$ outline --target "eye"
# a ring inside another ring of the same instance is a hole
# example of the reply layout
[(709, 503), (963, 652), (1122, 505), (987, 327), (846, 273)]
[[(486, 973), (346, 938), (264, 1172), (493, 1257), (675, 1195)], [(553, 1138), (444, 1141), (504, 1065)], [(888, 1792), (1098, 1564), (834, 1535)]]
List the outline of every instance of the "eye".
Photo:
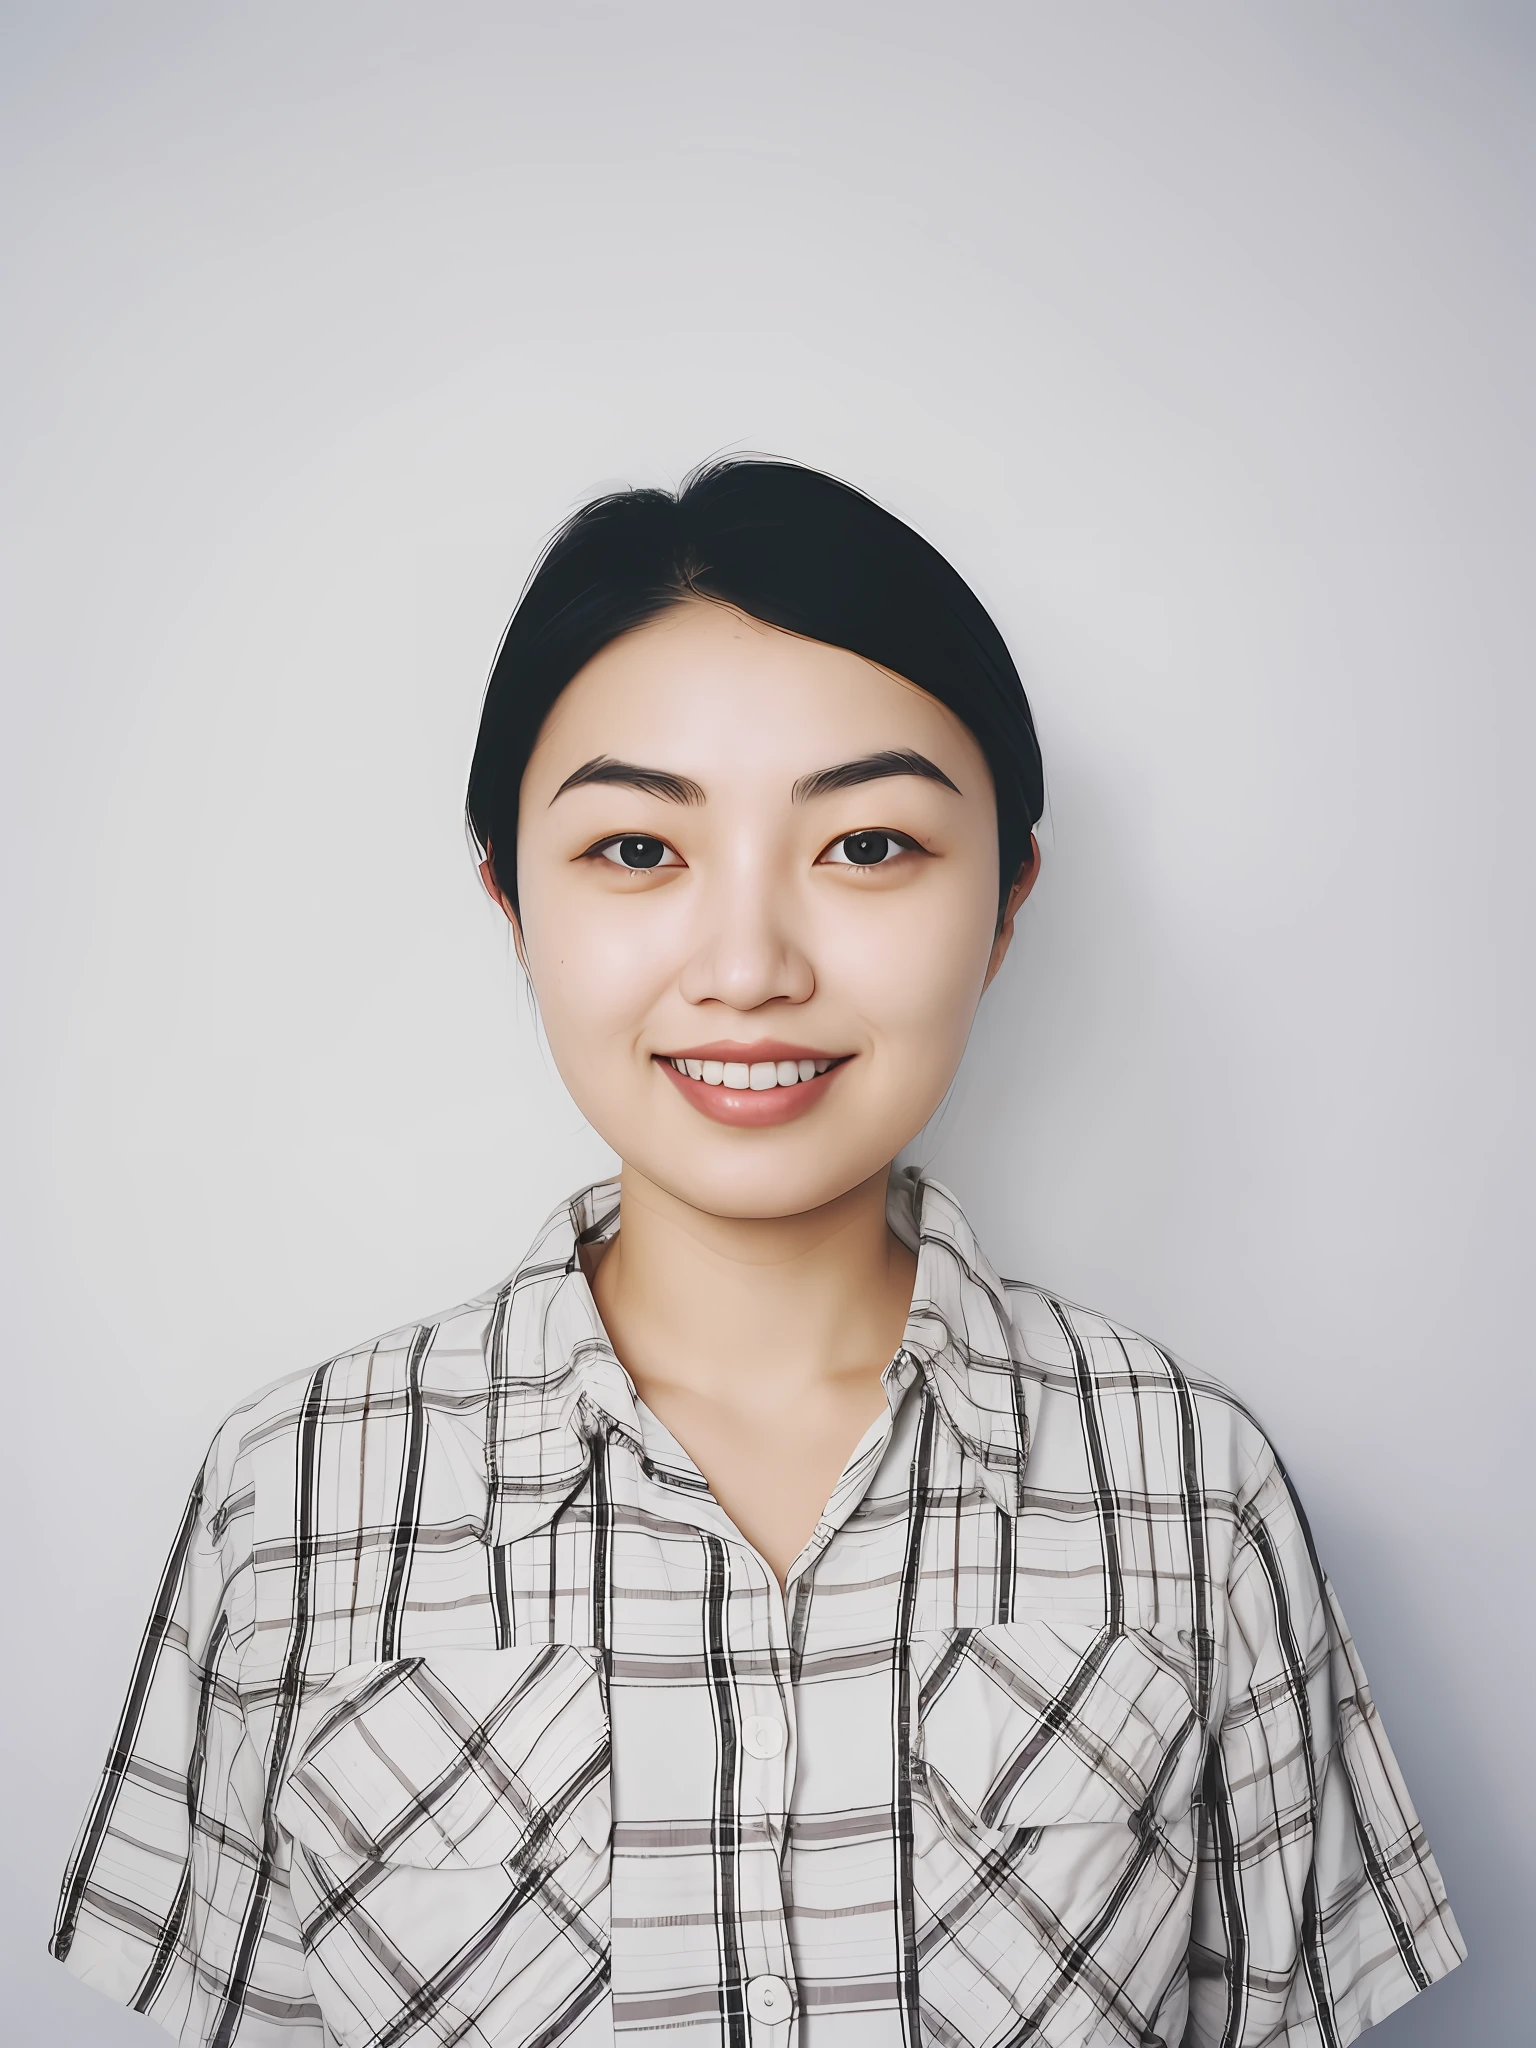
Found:
[(820, 857), (828, 865), (844, 865), (866, 869), (891, 864), (894, 858), (901, 853), (918, 850), (917, 842), (905, 835), (888, 829), (870, 829), (849, 834), (834, 842)]
[(631, 872), (651, 871), (663, 867), (682, 866), (681, 858), (662, 840), (653, 836), (632, 834), (617, 837), (600, 843), (588, 851), (615, 865)]

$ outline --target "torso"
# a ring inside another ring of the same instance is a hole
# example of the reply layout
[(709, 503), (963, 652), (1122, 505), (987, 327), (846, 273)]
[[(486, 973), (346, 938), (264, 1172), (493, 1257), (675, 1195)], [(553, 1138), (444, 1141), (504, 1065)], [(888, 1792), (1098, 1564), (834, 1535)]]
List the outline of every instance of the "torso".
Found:
[[(288, 2039), (356, 2044), (471, 2033), (497, 2048), (604, 2048), (627, 2032), (676, 2031), (703, 2048), (887, 2048), (896, 2039), (966, 2048), (1179, 2043), (1191, 2000), (1203, 2001), (1194, 2039), (1229, 2038), (1219, 1944), (1241, 1881), (1244, 1997), (1256, 2027), (1307, 2012), (1322, 1963), (1298, 1961), (1293, 1861), (1313, 1826), (1330, 1757), (1317, 1872), (1346, 1997), (1388, 2005), (1454, 1962), (1457, 1936), (1271, 1449), (1232, 1398), (1129, 1331), (989, 1273), (945, 1192), (928, 1189), (919, 1288), (882, 1408), (825, 1498), (783, 1581), (616, 1363), (573, 1251), (592, 1214), (555, 1221), (513, 1280), (479, 1301), (268, 1389), (221, 1430), (172, 1576), (176, 1628), (149, 1632), (133, 1697), (151, 1700), (110, 1773), (105, 1892), (83, 1862), (68, 1887), (71, 1967), (143, 1939), (144, 2010), (195, 1996), (220, 2002), (219, 2039), (234, 2040), (240, 2012), (282, 2015)], [(1240, 1847), (1202, 1846), (1202, 1776), (1236, 1671), (1239, 1691), (1224, 1819)], [(190, 1896), (169, 1894), (155, 1840), (197, 1800)], [(192, 1643), (199, 1665), (193, 1774), (175, 1768), (177, 1660)], [(200, 1940), (195, 1984), (177, 1958), (186, 1913)], [(138, 1895), (137, 1919), (118, 1927), (112, 1899)], [(1387, 1871), (1374, 1841), (1415, 1845)], [(1330, 1667), (1350, 1692), (1334, 1719)]]

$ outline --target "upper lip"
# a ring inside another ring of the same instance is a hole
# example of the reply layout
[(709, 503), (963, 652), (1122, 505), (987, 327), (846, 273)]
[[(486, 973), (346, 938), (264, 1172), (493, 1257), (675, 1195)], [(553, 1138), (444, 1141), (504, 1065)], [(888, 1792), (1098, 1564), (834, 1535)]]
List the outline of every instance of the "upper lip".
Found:
[(656, 1054), (662, 1058), (749, 1064), (796, 1060), (834, 1061), (851, 1056), (775, 1039), (765, 1039), (749, 1045), (730, 1041), (718, 1041)]

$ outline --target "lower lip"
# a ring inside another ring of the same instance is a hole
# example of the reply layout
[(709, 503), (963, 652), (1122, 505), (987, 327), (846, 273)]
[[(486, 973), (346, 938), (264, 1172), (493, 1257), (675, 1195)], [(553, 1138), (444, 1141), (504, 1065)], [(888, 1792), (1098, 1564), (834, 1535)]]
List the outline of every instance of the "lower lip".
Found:
[(679, 1071), (667, 1060), (659, 1057), (655, 1062), (688, 1102), (714, 1121), (739, 1127), (760, 1128), (783, 1124), (807, 1112), (822, 1101), (845, 1060), (808, 1081), (761, 1090), (734, 1089), (697, 1080)]

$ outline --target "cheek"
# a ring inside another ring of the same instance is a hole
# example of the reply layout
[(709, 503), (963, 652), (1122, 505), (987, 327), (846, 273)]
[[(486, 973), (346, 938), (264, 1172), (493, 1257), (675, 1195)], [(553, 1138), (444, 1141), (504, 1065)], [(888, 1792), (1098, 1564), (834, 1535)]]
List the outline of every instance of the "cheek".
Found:
[(606, 892), (584, 875), (578, 880), (538, 878), (524, 896), (523, 936), (529, 974), (551, 1039), (592, 1044), (628, 1035), (643, 1021), (655, 999), (676, 973), (665, 919), (653, 901), (634, 902)]
[(827, 971), (848, 1002), (866, 1018), (873, 1034), (886, 1040), (888, 1050), (922, 1066), (952, 1064), (965, 1044), (979, 1001), (993, 937), (992, 919), (977, 908), (978, 892), (969, 892), (958, 901), (936, 891), (928, 903), (889, 902), (890, 915), (850, 920), (836, 945), (826, 948)]

